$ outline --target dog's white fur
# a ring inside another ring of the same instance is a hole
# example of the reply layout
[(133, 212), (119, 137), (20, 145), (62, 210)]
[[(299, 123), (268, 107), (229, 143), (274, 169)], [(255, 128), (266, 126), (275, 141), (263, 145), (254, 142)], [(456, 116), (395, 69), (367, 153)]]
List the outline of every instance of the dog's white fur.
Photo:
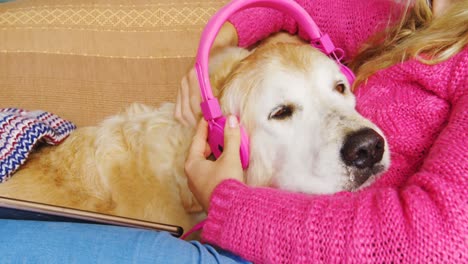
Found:
[[(211, 60), (210, 65), (213, 86), (219, 88), (220, 101), (224, 112), (238, 115), (250, 136), (251, 166), (246, 170), (247, 184), (255, 186), (271, 186), (287, 190), (309, 193), (330, 193), (358, 188), (352, 179), (358, 171), (347, 166), (341, 161), (340, 150), (347, 134), (368, 126), (382, 134), (378, 128), (355, 111), (355, 100), (346, 79), (333, 61), (308, 45), (270, 43), (251, 51), (238, 48), (225, 49)], [(123, 216), (178, 225), (187, 230), (202, 217), (201, 208), (189, 190), (183, 170), (186, 156), (194, 130), (185, 128), (173, 119), (173, 104), (165, 104), (158, 108), (134, 104), (123, 113), (109, 118), (96, 127), (81, 128), (71, 134), (65, 142), (56, 147), (43, 147), (7, 182), (0, 185), (0, 195)], [(383, 171), (390, 164), (387, 146), (384, 156), (375, 172)], [(273, 117), (287, 105), (290, 114), (278, 119)], [(337, 83), (343, 83), (346, 88), (343, 94), (336, 90)]]

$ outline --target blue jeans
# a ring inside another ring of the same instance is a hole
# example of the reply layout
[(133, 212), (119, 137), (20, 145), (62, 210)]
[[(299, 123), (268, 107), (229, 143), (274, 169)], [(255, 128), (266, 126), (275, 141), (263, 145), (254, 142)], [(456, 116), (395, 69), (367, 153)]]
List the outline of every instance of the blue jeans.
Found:
[(81, 263), (110, 263), (114, 264), (123, 263), (135, 263), (139, 264), (152, 263), (249, 263), (228, 252), (216, 249), (209, 245), (200, 243), (196, 241), (187, 242), (174, 237), (168, 233), (122, 227), (91, 224), (13, 220), (0, 219), (0, 260), (1, 264), (14, 263)]

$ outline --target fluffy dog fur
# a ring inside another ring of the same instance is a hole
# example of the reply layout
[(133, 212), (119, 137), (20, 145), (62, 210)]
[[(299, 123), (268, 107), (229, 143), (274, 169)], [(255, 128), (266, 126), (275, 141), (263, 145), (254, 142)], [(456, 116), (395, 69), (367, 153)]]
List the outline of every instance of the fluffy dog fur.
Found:
[[(354, 177), (375, 175), (389, 166), (389, 154), (386, 146), (382, 160), (376, 163), (373, 168), (365, 170), (349, 167), (342, 161), (340, 151), (348, 134), (363, 128), (371, 128), (382, 134), (378, 128), (355, 111), (355, 102), (348, 83), (334, 62), (308, 45), (276, 43), (272, 41), (252, 51), (238, 48), (228, 48), (215, 55), (210, 63), (212, 86), (219, 88), (220, 101), (224, 112), (238, 115), (250, 136), (251, 162), (246, 174), (247, 184), (257, 186), (271, 186), (287, 190), (311, 193), (331, 193), (343, 190), (355, 190), (362, 182), (356, 183)], [(178, 225), (187, 230), (203, 217), (200, 206), (189, 190), (184, 172), (184, 163), (194, 130), (184, 127), (173, 119), (173, 104), (165, 104), (158, 108), (138, 104), (134, 104), (121, 114), (111, 117), (95, 127), (81, 128), (72, 133), (66, 141), (57, 147), (43, 146), (31, 155), (27, 163), (7, 182), (0, 185), (0, 195), (139, 219)]]

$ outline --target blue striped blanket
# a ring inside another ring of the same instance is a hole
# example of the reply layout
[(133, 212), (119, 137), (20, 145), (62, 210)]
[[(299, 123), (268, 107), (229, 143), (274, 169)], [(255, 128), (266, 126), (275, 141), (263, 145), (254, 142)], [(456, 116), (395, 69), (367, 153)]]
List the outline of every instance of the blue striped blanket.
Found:
[(76, 127), (73, 123), (63, 119), (56, 115), (48, 112), (40, 111), (27, 111), (22, 109), (10, 108), (0, 109), (0, 183), (8, 180), (19, 167), (26, 162), (29, 155), (35, 146), (41, 142), (52, 145), (56, 145), (63, 141)]

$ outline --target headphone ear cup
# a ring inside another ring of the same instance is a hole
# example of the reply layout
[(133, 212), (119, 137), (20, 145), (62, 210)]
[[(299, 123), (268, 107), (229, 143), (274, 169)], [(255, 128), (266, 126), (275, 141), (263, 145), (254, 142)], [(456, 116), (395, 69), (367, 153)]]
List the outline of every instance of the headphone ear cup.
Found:
[[(226, 123), (226, 118), (223, 116), (215, 120), (209, 121), (208, 143), (214, 156), (217, 158), (221, 155), (224, 149), (224, 127)], [(240, 129), (241, 131), (241, 135), (240, 154), (240, 158), (242, 165), (243, 169), (247, 169), (249, 162), (249, 140), (244, 128), (241, 125)]]
[(224, 149), (224, 129), (225, 117), (221, 117), (216, 121), (209, 121), (208, 142), (209, 145), (214, 156), (217, 158), (221, 155)]

